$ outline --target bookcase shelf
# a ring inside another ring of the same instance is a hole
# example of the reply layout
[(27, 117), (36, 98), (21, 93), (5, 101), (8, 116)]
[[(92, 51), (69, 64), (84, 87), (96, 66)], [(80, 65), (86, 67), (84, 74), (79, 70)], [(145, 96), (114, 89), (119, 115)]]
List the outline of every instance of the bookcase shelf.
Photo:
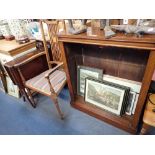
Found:
[[(155, 35), (153, 39), (153, 37), (148, 35), (147, 37), (140, 38), (125, 36), (118, 34), (117, 36), (110, 39), (105, 39), (103, 32), (99, 30), (95, 38), (94, 36), (90, 36), (86, 33), (78, 35), (71, 35), (66, 32), (62, 32), (59, 36), (59, 42), (60, 48), (62, 52), (64, 64), (65, 71), (66, 71), (69, 90), (71, 97), (71, 105), (75, 108), (88, 114), (101, 120), (113, 125), (126, 131), (134, 134), (137, 132), (138, 126), (145, 102), (145, 101), (149, 87), (154, 69), (155, 63)], [(113, 76), (135, 81), (143, 83), (142, 84), (135, 112), (135, 114), (130, 116), (125, 114), (122, 116), (118, 116), (99, 108), (85, 102), (84, 97), (77, 95), (77, 66), (80, 65), (96, 68), (102, 69), (104, 74), (112, 75)]]
[[(125, 131), (125, 129), (129, 129), (130, 123), (133, 119), (133, 116), (124, 115), (121, 117), (104, 110), (94, 106), (85, 102), (83, 97), (77, 95), (75, 100), (71, 105), (75, 108), (86, 113), (90, 115), (106, 122), (110, 124), (112, 124), (120, 128), (120, 127), (124, 129)], [(135, 133), (135, 129), (132, 129), (132, 132), (130, 128), (130, 130), (128, 130), (128, 132)]]

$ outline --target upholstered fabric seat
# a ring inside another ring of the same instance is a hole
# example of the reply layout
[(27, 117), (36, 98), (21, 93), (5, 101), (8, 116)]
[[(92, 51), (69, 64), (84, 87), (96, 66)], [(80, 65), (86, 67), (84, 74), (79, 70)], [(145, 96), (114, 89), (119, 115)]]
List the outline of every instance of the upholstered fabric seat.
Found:
[[(44, 93), (49, 96), (51, 95), (50, 88), (49, 84), (48, 83), (46, 78), (45, 77), (46, 74), (50, 73), (52, 69), (50, 69), (46, 71), (37, 76), (32, 78), (33, 79), (30, 79), (25, 83), (28, 88), (33, 89), (38, 89), (36, 90), (42, 93)], [(60, 89), (64, 84), (64, 83), (66, 80), (66, 75), (64, 71), (60, 70), (57, 70), (51, 74), (49, 78), (50, 78), (50, 81), (55, 92), (56, 93), (58, 94)]]

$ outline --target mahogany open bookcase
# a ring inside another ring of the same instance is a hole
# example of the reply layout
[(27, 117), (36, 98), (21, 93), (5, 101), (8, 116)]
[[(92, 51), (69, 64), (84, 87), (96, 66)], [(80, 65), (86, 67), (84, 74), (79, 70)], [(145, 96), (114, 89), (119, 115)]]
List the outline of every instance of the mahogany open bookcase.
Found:
[[(133, 134), (137, 132), (138, 127), (145, 103), (146, 98), (149, 87), (153, 73), (155, 65), (155, 35), (147, 35), (140, 38), (133, 36), (126, 36), (123, 34), (119, 33), (114, 37), (110, 39), (105, 39), (103, 31), (96, 30), (90, 35), (87, 33), (76, 35), (71, 35), (66, 32), (62, 32), (58, 35), (60, 48), (62, 52), (63, 56), (64, 66), (67, 76), (68, 85), (71, 98), (71, 104), (73, 107), (90, 115), (106, 122)], [(142, 83), (140, 92), (136, 108), (134, 115), (127, 115), (117, 116), (109, 112), (93, 106), (84, 102), (84, 97), (77, 95), (77, 66), (80, 65), (96, 68), (103, 69), (103, 73), (106, 74), (122, 78), (140, 82)]]

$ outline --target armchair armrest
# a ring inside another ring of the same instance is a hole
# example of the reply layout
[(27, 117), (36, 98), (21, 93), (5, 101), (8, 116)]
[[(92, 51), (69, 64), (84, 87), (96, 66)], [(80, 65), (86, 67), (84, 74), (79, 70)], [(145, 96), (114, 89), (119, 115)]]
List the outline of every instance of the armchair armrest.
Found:
[(49, 61), (49, 64), (56, 64), (58, 65), (63, 62), (57, 61)]
[(49, 77), (52, 73), (63, 65), (63, 62), (57, 62), (58, 65), (51, 70), (50, 73), (49, 73), (45, 75), (45, 78), (49, 79)]

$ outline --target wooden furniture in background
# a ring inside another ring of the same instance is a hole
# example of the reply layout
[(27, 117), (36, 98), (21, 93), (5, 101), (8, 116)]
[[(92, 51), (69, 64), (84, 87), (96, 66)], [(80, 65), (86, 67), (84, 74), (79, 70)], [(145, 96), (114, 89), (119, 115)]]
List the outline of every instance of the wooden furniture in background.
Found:
[[(41, 52), (44, 51), (45, 51), (44, 46), (44, 44), (42, 40), (36, 40), (36, 46), (37, 50)], [(50, 61), (53, 61), (53, 56), (51, 50), (51, 45), (49, 41), (49, 40), (46, 42), (49, 55)]]
[[(16, 68), (14, 68), (14, 64), (15, 65), (22, 62), (31, 57), (41, 52), (37, 50), (35, 50), (25, 55), (23, 55), (6, 63), (5, 62), (4, 66), (8, 74), (12, 80), (15, 85), (16, 85), (20, 88), (22, 88), (23, 84), (22, 84), (20, 76)], [(43, 61), (43, 62), (47, 60), (46, 59), (44, 60)], [(28, 68), (31, 66), (27, 66)]]
[[(148, 99), (147, 104), (148, 105), (146, 105), (143, 117), (143, 125), (141, 131), (140, 135), (141, 134), (144, 135), (142, 134), (147, 134), (148, 130), (149, 132), (150, 127), (155, 127), (155, 105), (153, 105)], [(153, 95), (150, 95), (150, 99), (154, 104), (155, 102), (155, 94), (151, 94)], [(154, 108), (154, 113), (153, 111)]]
[(33, 40), (32, 40), (29, 42), (24, 44), (20, 44), (18, 43), (14, 40), (10, 41), (6, 41), (5, 39), (1, 40), (0, 41), (0, 53), (1, 53), (11, 56), (16, 56), (16, 55), (28, 50), (35, 47), (36, 46), (36, 42)]
[[(40, 60), (43, 56), (45, 61), (45, 53), (43, 52), (40, 53), (35, 55), (27, 59), (22, 62), (15, 65), (13, 66), (16, 68), (17, 68), (19, 74), (22, 80), (22, 82), (26, 91), (22, 90), (24, 89), (21, 90), (23, 94), (27, 93), (26, 97), (33, 107), (36, 107), (36, 104), (34, 100), (30, 91), (30, 90), (34, 90), (34, 91), (50, 97), (53, 101), (61, 118), (62, 119), (63, 119), (63, 115), (59, 107), (58, 100), (58, 96), (64, 86), (65, 86), (66, 82), (66, 77), (65, 73), (61, 68), (63, 64), (62, 62), (55, 62), (57, 61), (50, 62), (50, 65), (54, 67), (50, 67), (51, 69), (48, 68), (48, 63), (42, 62), (42, 65), (39, 66)], [(27, 68), (27, 66), (31, 66), (31, 68)]]
[[(4, 64), (21, 56), (30, 53), (36, 49), (36, 43), (35, 41), (31, 41), (27, 43), (23, 44), (20, 44), (15, 41), (16, 40), (8, 41), (7, 41), (3, 39), (4, 40), (0, 40), (0, 59), (3, 69), (3, 76), (5, 80), (2, 81), (10, 81), (8, 82), (6, 82), (6, 85), (8, 94), (18, 97), (17, 96), (19, 97), (19, 92), (18, 88), (14, 85), (15, 83), (13, 84), (11, 80), (12, 79), (13, 79), (13, 75), (12, 77), (9, 73), (9, 77), (8, 74), (4, 68)], [(10, 78), (11, 76), (11, 79)], [(7, 84), (8, 83), (8, 86)]]
[[(77, 109), (113, 125), (126, 131), (134, 134), (137, 132), (138, 126), (144, 105), (148, 90), (150, 84), (154, 69), (155, 65), (155, 35), (145, 35), (141, 38), (137, 38), (134, 36), (126, 36), (122, 33), (117, 33), (116, 36), (109, 39), (105, 39), (104, 32), (98, 29), (94, 29), (90, 32), (91, 28), (87, 32), (82, 34), (76, 35), (72, 35), (67, 32), (63, 32), (59, 34), (58, 38), (60, 47), (63, 55), (63, 60), (65, 68), (67, 75), (67, 79), (69, 90), (71, 97), (71, 105)], [(125, 114), (121, 117), (116, 116), (106, 111), (105, 111), (86, 103), (83, 97), (77, 94), (77, 65), (81, 65), (88, 66), (96, 68), (104, 69), (105, 73), (114, 76), (126, 79), (137, 81), (142, 83), (141, 89), (138, 101), (134, 115), (129, 116)]]
[[(10, 61), (4, 64), (4, 66), (9, 76), (14, 84), (15, 85), (17, 85), (21, 94), (23, 95), (21, 96), (26, 96), (26, 98), (28, 98), (27, 93), (26, 93), (24, 88), (25, 88), (21, 78), (19, 74), (17, 69), (13, 66), (24, 61), (37, 54), (41, 52), (37, 50), (35, 50), (29, 53), (24, 55), (12, 60), (13, 61)], [(44, 62), (46, 65), (46, 59), (42, 58), (38, 64), (38, 68), (39, 67), (43, 65), (44, 67)], [(31, 68), (31, 66), (27, 65), (27, 68)], [(31, 69), (30, 71), (29, 69), (30, 72), (27, 74), (31, 74)]]

